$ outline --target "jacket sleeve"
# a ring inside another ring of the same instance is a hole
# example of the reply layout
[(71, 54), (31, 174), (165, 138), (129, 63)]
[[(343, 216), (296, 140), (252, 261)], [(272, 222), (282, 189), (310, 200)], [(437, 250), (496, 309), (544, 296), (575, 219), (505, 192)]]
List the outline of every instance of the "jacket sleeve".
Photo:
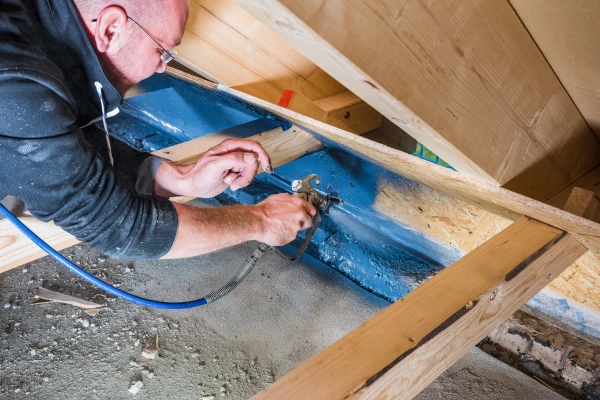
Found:
[(129, 181), (113, 169), (91, 146), (85, 139), (81, 130), (74, 126), (73, 106), (69, 101), (69, 94), (59, 78), (43, 71), (34, 71), (22, 68), (12, 69), (0, 69), (0, 195), (12, 195), (23, 200), (32, 214), (42, 221), (52, 221), (79, 239), (105, 253), (118, 258), (159, 258), (169, 251), (176, 237), (178, 222), (175, 207), (167, 200), (137, 194)]

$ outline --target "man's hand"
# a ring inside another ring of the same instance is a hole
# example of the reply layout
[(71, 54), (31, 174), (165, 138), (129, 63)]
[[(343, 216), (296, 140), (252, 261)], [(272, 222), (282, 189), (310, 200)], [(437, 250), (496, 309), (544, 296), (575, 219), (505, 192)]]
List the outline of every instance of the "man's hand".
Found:
[(254, 210), (258, 213), (259, 220), (262, 221), (262, 230), (256, 240), (260, 241), (271, 246), (282, 246), (294, 240), (299, 231), (307, 229), (312, 226), (312, 219), (318, 210), (311, 204), (298, 197), (287, 194), (277, 194), (269, 197), (262, 202), (254, 206)]
[(166, 161), (162, 163), (157, 172), (155, 179), (155, 194), (162, 197), (187, 196), (206, 198), (213, 197), (221, 193), (229, 186), (232, 190), (237, 190), (248, 185), (257, 173), (259, 160), (266, 172), (272, 172), (269, 156), (264, 149), (258, 142), (247, 140), (238, 140), (226, 139), (218, 145), (212, 148), (201, 157), (196, 164), (185, 166), (179, 166)]
[(312, 218), (317, 212), (314, 206), (300, 198), (286, 194), (275, 194), (258, 204), (252, 206), (244, 205), (210, 208), (197, 208), (179, 204), (174, 204), (177, 210), (179, 223), (179, 228), (175, 242), (169, 253), (165, 255), (163, 259), (190, 257), (208, 253), (241, 243), (250, 240), (257, 240), (272, 246), (280, 246), (291, 242), (300, 230), (308, 229), (312, 224)]

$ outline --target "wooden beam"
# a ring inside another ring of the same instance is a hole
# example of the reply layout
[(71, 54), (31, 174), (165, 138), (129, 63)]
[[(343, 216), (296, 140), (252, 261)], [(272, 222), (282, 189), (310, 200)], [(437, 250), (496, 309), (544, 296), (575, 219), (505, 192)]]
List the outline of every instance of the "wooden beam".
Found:
[[(275, 104), (279, 102), (285, 89), (291, 89), (296, 93), (289, 107), (294, 110), (361, 135), (377, 123), (377, 119), (372, 120), (370, 124), (346, 124), (346, 120), (336, 115), (330, 116), (328, 112), (315, 105), (313, 101), (347, 91), (344, 87), (231, 0), (191, 0), (189, 17), (182, 43), (178, 48), (178, 61), (197, 73)], [(379, 124), (381, 116), (360, 99), (363, 108), (379, 115)]]
[(373, 399), (412, 398), (508, 317), (538, 291), (586, 251), (585, 247), (565, 232), (534, 220), (524, 217), (377, 315), (258, 394), (254, 399)]
[(583, 218), (519, 194), (469, 175), (442, 167), (410, 155), (336, 128), (286, 109), (276, 106), (222, 85), (218, 89), (227, 92), (248, 102), (254, 104), (299, 126), (322, 136), (363, 155), (389, 170), (452, 197), (506, 218), (514, 220), (526, 215), (569, 232), (596, 254), (600, 254), (600, 224)]
[(325, 111), (330, 115), (341, 120), (355, 132), (363, 133), (378, 128), (382, 122), (382, 117), (380, 113), (360, 99), (360, 98), (350, 91), (346, 91), (321, 99), (314, 101), (314, 104)]
[[(46, 255), (41, 249), (24, 235), (12, 224), (6, 219), (0, 221), (0, 274), (14, 268), (42, 257)], [(26, 226), (43, 239), (51, 246), (58, 250), (63, 250), (80, 242), (77, 239), (52, 223), (47, 223), (40, 221), (29, 215), (26, 215), (19, 218)]]
[(535, 199), (546, 200), (600, 163), (600, 145), (508, 2), (487, 0), (427, 2), (416, 0), (350, 0), (342, 2), (279, 0), (234, 0), (345, 86), (457, 169), (491, 183), (496, 183)]
[(598, 72), (600, 40), (600, 2), (593, 0), (510, 0), (510, 2), (541, 51), (592, 130), (600, 141), (600, 76)]

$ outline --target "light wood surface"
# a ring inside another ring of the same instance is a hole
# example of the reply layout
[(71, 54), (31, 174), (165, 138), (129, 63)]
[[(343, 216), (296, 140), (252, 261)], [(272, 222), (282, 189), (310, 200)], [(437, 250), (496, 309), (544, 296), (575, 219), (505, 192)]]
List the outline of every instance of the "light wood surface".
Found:
[[(249, 137), (246, 139), (255, 141), (261, 144), (269, 154), (273, 167), (277, 167), (300, 157), (303, 155), (313, 152), (322, 148), (321, 144), (314, 136), (295, 126), (293, 126), (286, 131), (278, 128)], [(238, 138), (219, 133), (215, 133), (154, 152), (153, 155), (175, 162), (182, 165), (188, 165), (197, 162), (204, 153), (224, 140), (232, 138), (236, 139)]]
[[(47, 255), (37, 245), (32, 242), (7, 220), (0, 220), (0, 274), (9, 270)], [(52, 223), (46, 223), (38, 220), (31, 216), (27, 215), (19, 218), (23, 223), (51, 246), (58, 250), (63, 250), (80, 242), (77, 239)]]
[(382, 115), (353, 93), (349, 91), (345, 91), (313, 102), (313, 103), (331, 115), (341, 120), (355, 132), (364, 133), (377, 128), (382, 125)]
[(445, 194), (450, 197), (463, 201), (507, 219), (515, 220), (525, 215), (570, 232), (587, 247), (600, 255), (600, 224), (543, 203), (463, 173), (451, 170), (417, 158), (413, 156), (360, 137), (291, 111), (271, 104), (222, 85), (218, 88), (268, 110), (274, 114), (336, 142), (365, 156), (387, 169)]
[(600, 145), (508, 2), (482, 0), (466, 2), (458, 0), (437, 2), (426, 2), (415, 0), (350, 0), (342, 2), (279, 0), (234, 0), (353, 92), (457, 169), (487, 181), (501, 184), (512, 190), (536, 199), (546, 200), (600, 163)]
[(600, 2), (596, 0), (510, 0), (511, 4), (558, 77), (596, 136), (600, 139), (600, 75), (599, 71), (600, 55)]
[(524, 217), (441, 272), (377, 315), (258, 394), (254, 399), (374, 399), (411, 398), (451, 365), (494, 328), (587, 250), (578, 241), (560, 230)]
[[(346, 88), (314, 64), (248, 13), (230, 0), (190, 0), (190, 14), (182, 42), (178, 49), (178, 61), (195, 72), (214, 80), (278, 105), (284, 89), (290, 89), (296, 92), (290, 108), (302, 113), (355, 133), (361, 134), (375, 124), (377, 119), (368, 124), (346, 124), (345, 119), (332, 116), (311, 102), (346, 91)], [(361, 109), (379, 115), (379, 123), (381, 115), (362, 101)]]

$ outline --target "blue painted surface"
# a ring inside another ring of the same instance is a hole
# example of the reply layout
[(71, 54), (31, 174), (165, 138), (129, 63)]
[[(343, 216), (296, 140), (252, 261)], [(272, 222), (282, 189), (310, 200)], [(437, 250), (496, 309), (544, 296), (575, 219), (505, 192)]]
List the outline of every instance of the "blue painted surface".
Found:
[(600, 339), (600, 316), (596, 311), (572, 301), (573, 305), (565, 298), (559, 298), (548, 295), (542, 291), (536, 295), (526, 303), (528, 307), (561, 321), (569, 325), (579, 331), (594, 338)]
[(213, 133), (226, 130), (255, 121), (259, 121), (273, 128), (279, 126), (289, 128), (289, 123), (245, 103), (224, 93), (188, 83), (166, 75), (157, 74), (139, 84), (140, 89), (144, 94), (126, 99), (120, 108), (121, 112), (109, 120), (109, 129), (112, 136), (129, 144), (140, 151), (151, 152)]
[[(321, 226), (307, 250), (305, 257), (314, 257), (345, 275), (365, 289), (391, 301), (401, 298), (421, 283), (462, 256), (459, 251), (434, 240), (425, 234), (402, 225), (372, 209), (377, 190), (377, 177), (388, 181), (403, 178), (349, 152), (338, 145), (324, 140), (326, 148), (277, 168), (277, 177), (261, 173), (249, 187), (234, 193), (228, 190), (214, 200), (222, 204), (254, 204), (274, 193), (291, 192), (290, 181), (315, 173), (321, 177), (321, 191), (335, 191), (346, 204), (332, 208), (330, 215), (324, 217)], [(287, 128), (289, 124), (253, 106), (249, 106), (225, 93), (194, 86), (165, 75), (157, 75), (144, 82), (143, 87), (146, 93), (126, 100), (119, 115), (110, 119), (109, 128), (114, 136), (143, 151), (153, 151), (194, 138), (225, 130), (230, 134), (243, 138), (280, 126)], [(287, 245), (284, 251), (292, 254), (295, 247)], [(294, 245), (299, 245), (303, 239), (301, 234)]]

